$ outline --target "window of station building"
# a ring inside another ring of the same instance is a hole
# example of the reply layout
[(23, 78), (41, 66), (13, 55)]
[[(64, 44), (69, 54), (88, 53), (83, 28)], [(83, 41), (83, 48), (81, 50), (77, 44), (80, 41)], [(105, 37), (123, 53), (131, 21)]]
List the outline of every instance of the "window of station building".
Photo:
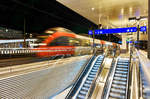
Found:
[(71, 37), (64, 36), (57, 38), (47, 45), (50, 46), (80, 46), (80, 42), (76, 39)]

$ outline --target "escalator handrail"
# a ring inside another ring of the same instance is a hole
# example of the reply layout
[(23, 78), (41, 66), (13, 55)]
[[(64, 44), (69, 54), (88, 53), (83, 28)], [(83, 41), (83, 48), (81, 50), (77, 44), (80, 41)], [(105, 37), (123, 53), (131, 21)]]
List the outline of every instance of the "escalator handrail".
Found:
[(126, 99), (128, 99), (129, 95), (128, 97), (129, 93), (129, 91), (130, 87), (129, 89), (130, 85), (130, 80), (129, 82), (130, 76), (130, 70), (131, 64), (131, 60), (129, 58), (128, 67), (128, 74), (127, 79), (126, 92)]
[(141, 64), (141, 67), (147, 80), (149, 83), (150, 85), (150, 60), (144, 55), (136, 49), (135, 49), (138, 57)]

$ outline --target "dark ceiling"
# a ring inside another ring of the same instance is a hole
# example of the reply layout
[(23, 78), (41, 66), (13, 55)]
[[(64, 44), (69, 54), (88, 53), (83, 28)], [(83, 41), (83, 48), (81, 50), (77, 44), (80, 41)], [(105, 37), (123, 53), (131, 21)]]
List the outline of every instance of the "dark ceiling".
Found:
[[(5, 27), (13, 29), (20, 30), (27, 32), (31, 33), (41, 33), (45, 30), (49, 28), (56, 27), (63, 27), (71, 30), (76, 33), (81, 33), (88, 34), (88, 30), (91, 29), (97, 29), (98, 27), (97, 25), (75, 12), (70, 9), (59, 3), (55, 0), (0, 0), (0, 25), (1, 27)], [(96, 37), (104, 40), (110, 40), (116, 42), (118, 42), (120, 39), (113, 35), (101, 35)]]
[(47, 28), (54, 27), (64, 27), (70, 29), (75, 32), (78, 33), (80, 33), (87, 32), (89, 28), (94, 27), (96, 28), (98, 26), (96, 25), (82, 16), (76, 13), (63, 5), (59, 3), (55, 0), (0, 0), (0, 15), (1, 13), (0, 20), (0, 25), (3, 27), (7, 27), (19, 30), (24, 30), (24, 23), (26, 32), (40, 32), (46, 30)]

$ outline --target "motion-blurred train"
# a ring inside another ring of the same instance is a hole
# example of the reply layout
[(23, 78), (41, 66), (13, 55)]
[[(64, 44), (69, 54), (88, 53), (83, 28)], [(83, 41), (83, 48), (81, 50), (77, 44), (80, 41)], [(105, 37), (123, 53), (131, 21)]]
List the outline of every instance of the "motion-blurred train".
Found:
[[(88, 54), (92, 53), (93, 43), (93, 39), (89, 37), (78, 35), (67, 29), (59, 27), (55, 28), (51, 28), (45, 31), (46, 35), (42, 36), (38, 36), (38, 40), (36, 42), (38, 46), (37, 46), (33, 49), (36, 53), (37, 56), (40, 57), (54, 56), (59, 55), (81, 55)], [(99, 48), (103, 46), (103, 47), (107, 47), (111, 48), (116, 46), (120, 46), (118, 44), (105, 41), (95, 39), (94, 42), (95, 40), (94, 46), (99, 47)]]

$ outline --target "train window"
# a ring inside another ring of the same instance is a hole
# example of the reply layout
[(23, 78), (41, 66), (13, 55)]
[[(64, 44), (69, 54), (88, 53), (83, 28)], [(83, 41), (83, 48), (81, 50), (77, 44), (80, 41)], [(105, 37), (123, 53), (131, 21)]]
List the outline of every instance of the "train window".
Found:
[(50, 46), (80, 46), (80, 42), (76, 39), (71, 37), (64, 36), (62, 37), (57, 38), (54, 40), (49, 44), (47, 45)]
[(69, 37), (68, 40), (69, 38), (69, 45), (72, 46), (80, 46), (81, 45), (79, 40), (78, 39)]
[(80, 39), (79, 39), (81, 47), (82, 46), (90, 46), (91, 45), (90, 40)]
[(57, 38), (47, 45), (50, 46), (69, 46), (69, 44), (68, 37), (64, 37), (66, 36)]
[(83, 42), (83, 46), (90, 46), (90, 41), (88, 40), (84, 40)]

